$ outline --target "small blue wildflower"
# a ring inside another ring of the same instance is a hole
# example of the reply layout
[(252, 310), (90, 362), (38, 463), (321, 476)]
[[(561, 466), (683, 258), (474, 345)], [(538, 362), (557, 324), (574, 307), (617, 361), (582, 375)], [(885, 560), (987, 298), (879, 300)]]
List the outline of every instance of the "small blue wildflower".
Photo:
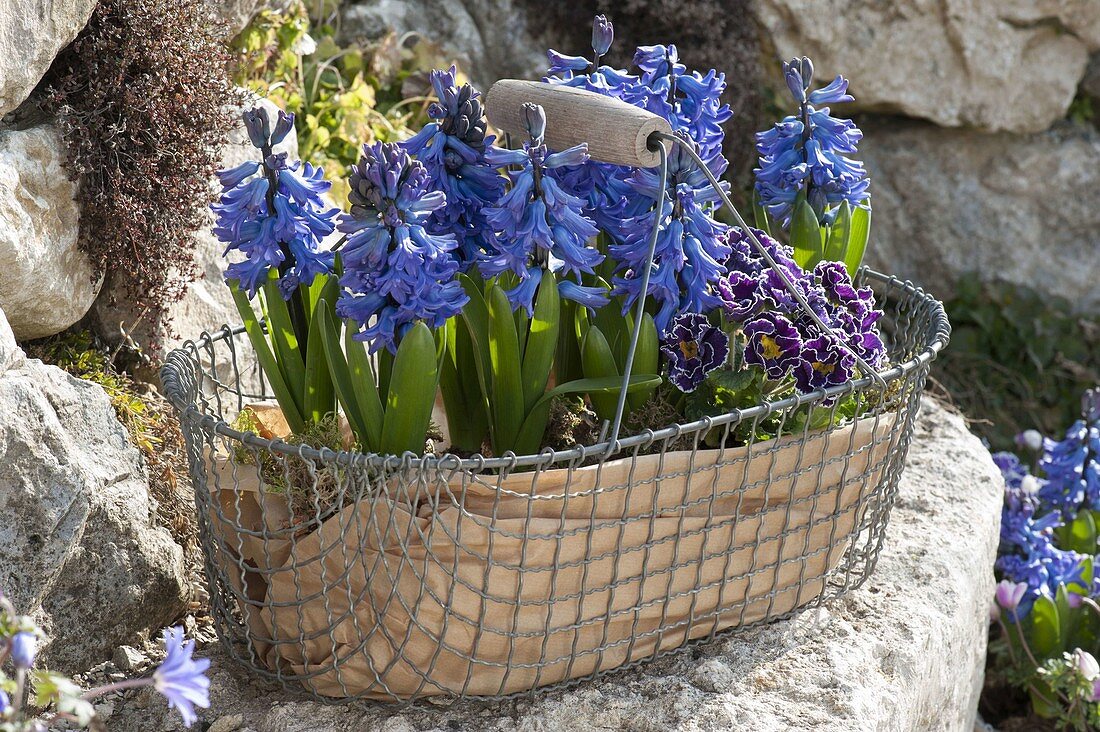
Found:
[[(496, 205), (486, 209), (486, 216), (498, 232), (498, 253), (483, 258), (480, 268), (483, 274), (490, 277), (509, 271), (518, 278), (519, 284), (506, 292), (513, 307), (533, 312), (533, 299), (543, 268), (555, 272), (563, 282), (568, 275), (592, 274), (604, 256), (587, 244), (599, 230), (583, 212), (585, 202), (547, 173), (559, 167), (580, 165), (587, 160), (587, 148), (584, 144), (559, 152), (550, 152), (544, 142), (545, 114), (539, 105), (527, 104), (525, 108), (529, 138), (521, 150), (492, 149), (488, 157), (494, 165), (519, 168), (510, 172), (511, 188)], [(599, 288), (587, 288), (575, 284), (558, 290), (562, 297), (585, 303), (607, 303)]]
[(430, 80), (438, 100), (429, 106), (428, 115), (433, 120), (412, 138), (400, 144), (404, 149), (423, 163), (428, 171), (431, 188), (445, 192), (446, 204), (432, 212), (426, 227), (433, 234), (453, 234), (459, 245), (455, 252), (464, 267), (496, 249), (495, 233), (485, 217), (484, 208), (498, 200), (504, 191), (505, 180), (487, 159), (486, 153), (496, 138), (486, 135), (486, 122), (479, 94), (469, 83), (458, 86), (455, 79), (456, 68), (452, 65), (448, 71), (432, 70)]
[(394, 143), (365, 144), (359, 163), (353, 167), (350, 179), (350, 212), (341, 216), (338, 229), (349, 236), (340, 256), (344, 271), (340, 283), (343, 289), (335, 309), (341, 317), (352, 319), (365, 329), (353, 337), (368, 343), (372, 353), (383, 347), (396, 353), (399, 338), (419, 320), (434, 328), (442, 326), (448, 318), (458, 314), (469, 299), (455, 278), (459, 265), (451, 253), (457, 247), (453, 234), (431, 234), (426, 228), (428, 217), (446, 203), (445, 193), (431, 190), (427, 168)]
[(14, 634), (10, 640), (10, 657), (13, 664), (17, 669), (27, 670), (33, 667), (37, 649), (37, 640), (34, 634), (26, 631), (21, 631)]
[[(654, 317), (659, 332), (665, 332), (674, 315), (684, 312), (705, 312), (718, 306), (720, 301), (713, 291), (717, 281), (726, 270), (722, 263), (731, 252), (723, 236), (728, 227), (713, 218), (714, 207), (720, 200), (720, 195), (690, 157), (677, 144), (668, 157), (668, 179), (664, 200), (658, 202), (660, 169), (637, 169), (627, 180), (637, 201), (642, 202), (648, 210), (621, 222), (616, 231), (618, 242), (608, 248), (616, 264), (615, 293), (624, 296), (624, 308), (628, 309), (639, 298), (652, 229), (658, 225), (659, 230), (647, 295), (660, 306)], [(724, 171), (725, 159), (718, 157), (711, 160), (711, 171), (717, 178)], [(675, 133), (690, 144), (694, 144), (684, 131)], [(723, 181), (722, 188), (727, 191), (729, 185)]]
[(722, 366), (727, 360), (729, 353), (729, 338), (723, 330), (711, 324), (706, 316), (698, 313), (684, 313), (677, 316), (661, 340), (660, 348), (669, 363), (669, 381), (683, 393), (693, 392), (704, 380), (707, 374)]
[(4, 691), (0, 689), (0, 719), (4, 718), (12, 707), (9, 695)]
[(189, 727), (197, 718), (194, 707), (209, 708), (209, 692), (210, 680), (204, 675), (210, 665), (209, 659), (193, 659), (194, 641), (184, 639), (183, 627), (177, 627), (165, 629), (163, 635), (167, 656), (153, 674), (153, 687), (161, 694), (179, 711), (185, 725)]
[(225, 254), (236, 251), (244, 255), (245, 260), (231, 263), (224, 274), (227, 280), (238, 280), (240, 287), (252, 297), (269, 279), (272, 272), (276, 272), (281, 295), (288, 300), (299, 284), (310, 285), (316, 275), (331, 271), (334, 257), (331, 252), (318, 250), (321, 241), (335, 230), (333, 220), (339, 209), (327, 207), (321, 195), (331, 186), (323, 177), (323, 169), (298, 161), (288, 164), (286, 153), (273, 154), (272, 148), (288, 134), (293, 124), (293, 115), (281, 111), (273, 133), (266, 110), (258, 107), (244, 113), (245, 124), (252, 142), (261, 152), (261, 161), (248, 161), (218, 174), (223, 190), (219, 202), (210, 207), (217, 217), (212, 233), (226, 245)]
[(813, 70), (808, 58), (783, 63), (784, 77), (795, 101), (799, 106), (799, 113), (785, 118), (768, 130), (756, 134), (756, 146), (760, 156), (759, 167), (755, 169), (757, 194), (766, 211), (785, 227), (789, 226), (795, 202), (800, 194), (804, 195), (822, 223), (831, 223), (839, 205), (845, 200), (853, 207), (866, 205), (869, 184), (863, 164), (846, 156), (856, 153), (862, 134), (852, 121), (831, 117), (829, 107), (817, 108), (813, 105), (853, 101), (847, 93), (848, 82), (840, 75), (824, 88), (809, 92)]

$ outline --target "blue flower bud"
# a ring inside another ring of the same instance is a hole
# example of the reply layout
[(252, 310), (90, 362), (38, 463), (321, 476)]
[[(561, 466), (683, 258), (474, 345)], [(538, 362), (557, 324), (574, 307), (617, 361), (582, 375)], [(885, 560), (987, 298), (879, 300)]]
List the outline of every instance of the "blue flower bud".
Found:
[(597, 56), (602, 56), (607, 53), (613, 41), (614, 36), (613, 25), (604, 15), (598, 15), (594, 17), (592, 33), (592, 47)]
[(783, 64), (784, 75), (786, 84), (792, 95), (797, 103), (802, 105), (806, 100), (806, 91), (800, 71), (800, 65), (797, 59), (794, 59), (790, 62)]
[(269, 144), (270, 134), (270, 123), (265, 109), (258, 106), (250, 110), (245, 111), (242, 116), (246, 128), (251, 142), (256, 148), (262, 148)]
[(803, 56), (800, 61), (800, 72), (802, 79), (804, 90), (808, 90), (811, 84), (814, 70), (811, 58)]
[(17, 669), (26, 670), (30, 669), (34, 663), (36, 652), (36, 639), (33, 634), (25, 631), (21, 631), (12, 636), (10, 650), (12, 662)]
[(286, 136), (293, 128), (295, 116), (293, 113), (287, 113), (281, 110), (278, 113), (278, 120), (271, 138), (271, 144), (276, 145), (282, 142)]
[(524, 103), (523, 107), (524, 111), (526, 125), (528, 133), (532, 141), (537, 144), (540, 144), (545, 134), (546, 120), (544, 109), (539, 105), (531, 103)]

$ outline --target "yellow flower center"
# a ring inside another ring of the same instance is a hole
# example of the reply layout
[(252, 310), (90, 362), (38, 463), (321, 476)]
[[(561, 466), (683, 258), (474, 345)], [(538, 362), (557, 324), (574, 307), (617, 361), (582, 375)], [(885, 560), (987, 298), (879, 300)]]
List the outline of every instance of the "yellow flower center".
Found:
[(779, 358), (782, 354), (782, 350), (775, 339), (766, 335), (761, 335), (761, 348), (763, 357), (770, 360)]
[(817, 371), (821, 373), (828, 374), (832, 374), (836, 368), (836, 364), (827, 364), (820, 362), (812, 362), (812, 368)]
[(697, 342), (693, 340), (689, 341), (681, 341), (679, 345), (681, 351), (685, 359), (693, 359), (698, 357), (699, 348)]

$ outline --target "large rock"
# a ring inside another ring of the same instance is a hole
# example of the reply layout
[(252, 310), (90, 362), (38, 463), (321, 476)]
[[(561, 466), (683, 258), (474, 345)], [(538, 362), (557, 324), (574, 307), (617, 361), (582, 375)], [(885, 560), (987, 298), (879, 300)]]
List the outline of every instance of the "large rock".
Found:
[(940, 297), (948, 297), (960, 276), (973, 273), (986, 280), (1000, 278), (1068, 298), (1084, 311), (1100, 312), (1100, 210), (1095, 193), (1100, 187), (1100, 132), (1088, 125), (1065, 124), (1039, 135), (990, 134), (936, 128), (926, 124), (894, 122), (865, 127), (865, 137), (860, 149), (870, 171), (873, 215), (868, 262), (881, 270), (919, 282)]
[[(862, 588), (822, 609), (694, 648), (658, 662), (558, 691), (498, 704), (423, 705), (399, 712), (383, 706), (328, 706), (270, 689), (243, 672), (218, 645), (208, 642), (198, 653), (214, 657), (211, 710), (202, 713), (218, 729), (246, 729), (256, 732), (410, 732), (414, 730), (478, 730), (482, 732), (624, 730), (771, 731), (811, 729), (827, 732), (971, 732), (983, 676), (989, 605), (994, 585), (992, 566), (997, 546), (1003, 483), (987, 451), (959, 417), (929, 401), (917, 421), (916, 435), (877, 569)], [(163, 710), (150, 689), (115, 703), (109, 727), (116, 732), (180, 729), (178, 716)]]
[(0, 312), (0, 585), (20, 611), (36, 615), (50, 639), (41, 659), (47, 667), (71, 672), (110, 658), (113, 648), (139, 634), (174, 621), (186, 607), (189, 587), (181, 550), (154, 520), (145, 466), (102, 388), (22, 355)]
[(347, 6), (343, 11), (341, 32), (348, 38), (379, 39), (392, 31), (401, 36), (409, 32), (417, 32), (430, 41), (437, 43), (455, 58), (483, 91), (497, 79), (506, 77), (533, 78), (545, 70), (545, 56), (535, 50), (526, 12), (517, 8), (515, 0), (368, 0)]
[(47, 71), (60, 50), (70, 43), (87, 23), (96, 4), (96, 0), (5, 0), (0, 17), (0, 117), (12, 110), (25, 100)]
[(24, 130), (0, 129), (0, 306), (5, 312), (17, 339), (28, 339), (53, 335), (78, 321), (88, 311), (100, 288), (100, 281), (94, 278), (88, 257), (77, 247), (79, 208), (74, 198), (76, 187), (63, 167), (65, 148), (56, 128), (46, 125)]
[(1100, 48), (1100, 4), (1092, 0), (870, 0), (754, 0), (756, 15), (765, 36), (781, 59), (804, 54), (812, 57), (822, 81), (842, 72), (849, 80), (858, 104), (864, 109), (895, 112), (932, 121), (945, 126), (971, 126), (994, 131), (1034, 132), (1044, 130), (1065, 114), (1085, 70), (1089, 52)]

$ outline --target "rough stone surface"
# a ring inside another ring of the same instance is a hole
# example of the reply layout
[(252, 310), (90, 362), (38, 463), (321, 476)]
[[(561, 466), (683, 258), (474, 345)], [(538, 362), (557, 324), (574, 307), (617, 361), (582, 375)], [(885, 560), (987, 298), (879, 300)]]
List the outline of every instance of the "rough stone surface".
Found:
[(1100, 187), (1100, 132), (1089, 125), (1065, 124), (1039, 135), (988, 134), (959, 130), (946, 130), (919, 123), (892, 122), (865, 126), (865, 137), (860, 149), (870, 171), (874, 212), (868, 260), (872, 266), (921, 283), (938, 296), (947, 297), (961, 274), (975, 272), (984, 279), (1000, 278), (1066, 297), (1084, 311), (1100, 312), (1100, 293), (1096, 273), (1100, 271), (1100, 210), (1095, 193)]
[(62, 331), (85, 315), (99, 291), (100, 282), (93, 279), (91, 266), (86, 256), (77, 247), (79, 208), (74, 199), (76, 188), (63, 167), (65, 149), (59, 134), (53, 126), (40, 126), (25, 130), (0, 129), (0, 306), (6, 313), (13, 330), (20, 340), (43, 337)]
[(112, 649), (138, 634), (173, 621), (186, 607), (188, 578), (185, 574), (182, 553), (166, 529), (155, 525), (144, 464), (114, 412), (107, 394), (97, 385), (73, 378), (59, 369), (25, 357), (15, 346), (0, 312), (0, 517), (0, 585), (20, 611), (36, 615), (49, 637), (41, 658), (48, 668), (69, 671), (85, 668), (112, 656)]
[(1081, 82), (1080, 89), (1081, 92), (1094, 100), (1094, 112), (1099, 113), (1096, 102), (1100, 101), (1100, 52), (1091, 57), (1084, 76)]
[(0, 17), (0, 118), (23, 102), (46, 72), (60, 50), (70, 43), (87, 23), (97, 0), (5, 0)]
[(927, 119), (945, 126), (970, 126), (994, 131), (1039, 132), (1064, 116), (1084, 72), (1089, 52), (1100, 48), (1100, 4), (1091, 0), (901, 0), (892, 3), (875, 0), (754, 0), (760, 27), (780, 58), (811, 55), (822, 80), (841, 72), (851, 80), (851, 89), (860, 107)]
[(429, 40), (439, 44), (457, 60), (483, 90), (501, 77), (533, 78), (545, 69), (545, 57), (535, 50), (537, 46), (532, 42), (528, 15), (520, 11), (513, 0), (368, 0), (347, 7), (343, 12), (342, 33), (349, 38), (378, 39), (392, 31), (401, 36), (409, 32), (417, 32)]
[[(967, 430), (962, 420), (929, 401), (919, 417), (915, 439), (878, 568), (864, 587), (825, 608), (692, 649), (632, 671), (621, 672), (567, 690), (499, 704), (425, 704), (403, 711), (368, 705), (327, 706), (264, 685), (230, 661), (206, 628), (197, 628), (202, 653), (212, 657), (212, 708), (201, 715), (209, 723), (231, 726), (242, 720), (241, 730), (257, 732), (410, 732), (414, 730), (513, 732), (616, 730), (746, 730), (927, 731), (971, 732), (983, 676), (988, 616), (1003, 483), (985, 448)], [(115, 732), (182, 729), (178, 720), (149, 689), (116, 701), (110, 727)]]

